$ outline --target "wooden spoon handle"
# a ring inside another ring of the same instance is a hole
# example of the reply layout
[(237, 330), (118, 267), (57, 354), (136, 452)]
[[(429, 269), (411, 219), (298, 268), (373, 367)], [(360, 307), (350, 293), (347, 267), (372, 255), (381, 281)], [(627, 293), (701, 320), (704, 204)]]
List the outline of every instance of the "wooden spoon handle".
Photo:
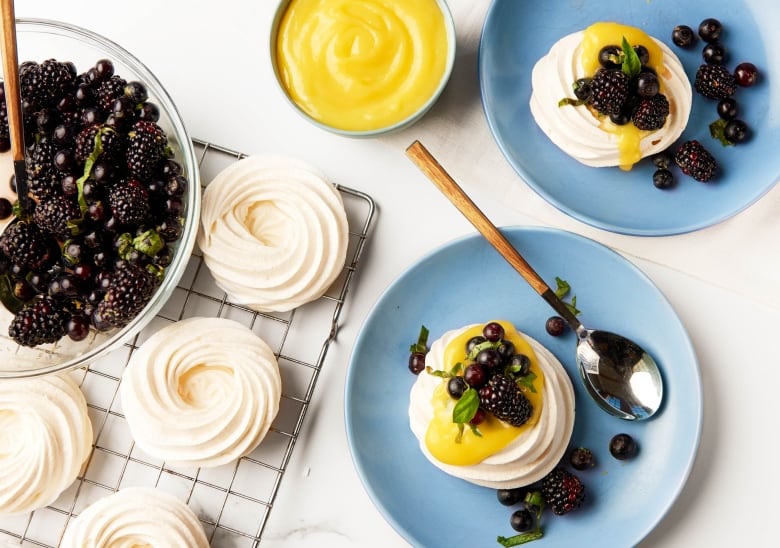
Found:
[(445, 195), (455, 206), (475, 227), (502, 256), (531, 286), (538, 294), (544, 297), (552, 291), (548, 285), (529, 264), (470, 198), (422, 144), (418, 141), (414, 141), (406, 150), (407, 155)]
[(4, 86), (8, 116), (9, 133), (11, 144), (12, 157), (14, 161), (24, 160), (23, 127), (21, 108), (21, 97), (18, 73), (18, 59), (16, 41), (16, 26), (13, 0), (0, 0), (2, 39), (2, 55), (4, 82)]

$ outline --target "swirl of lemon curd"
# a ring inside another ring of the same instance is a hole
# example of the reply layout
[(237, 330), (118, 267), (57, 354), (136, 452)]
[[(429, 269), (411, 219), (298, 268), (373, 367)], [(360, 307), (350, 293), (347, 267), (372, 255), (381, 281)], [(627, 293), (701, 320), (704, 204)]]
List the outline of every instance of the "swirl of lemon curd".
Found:
[[(452, 420), (452, 410), (456, 402), (447, 393), (445, 380), (425, 372), (420, 374), (411, 389), (409, 411), (410, 427), (420, 444), (420, 449), (429, 461), (444, 472), (475, 484), (493, 488), (513, 488), (528, 485), (541, 479), (553, 469), (565, 453), (573, 429), (575, 410), (574, 394), (570, 379), (559, 361), (537, 341), (517, 331), (510, 323), (501, 321), (506, 333), (505, 338), (514, 343), (517, 351), (531, 358), (531, 370), (536, 376), (533, 382), (536, 393), (523, 390), (533, 407), (533, 413), (528, 422), (518, 428), (502, 422), (488, 413), (485, 421), (478, 426), (482, 437), (475, 435), (466, 427), (461, 440), (457, 441), (458, 427)], [(475, 324), (447, 332), (432, 344), (426, 358), (426, 366), (436, 370), (450, 370), (455, 363), (463, 360), (466, 342), (472, 337), (481, 334), (483, 324)]]
[(154, 488), (142, 487), (129, 487), (96, 501), (79, 514), (69, 525), (63, 538), (61, 548), (150, 548), (155, 547), (178, 548), (209, 548), (209, 542), (195, 513), (183, 502), (172, 495)]
[(449, 42), (444, 14), (437, 0), (291, 0), (280, 22), (275, 51), (281, 81), (288, 94), (301, 109), (314, 119), (335, 128), (350, 131), (368, 131), (394, 125), (414, 115), (434, 94), (446, 77)]
[(219, 287), (225, 290), (232, 302), (244, 304), (258, 311), (287, 311), (321, 297), (340, 274), (344, 266), (349, 237), (347, 217), (340, 193), (323, 175), (302, 162), (289, 158), (257, 155), (246, 158), (232, 164), (217, 175), (208, 185), (203, 196), (201, 224), (198, 240), (205, 262)]
[[(678, 139), (687, 125), (692, 103), (691, 86), (680, 60), (668, 46), (637, 28), (610, 22), (599, 22), (583, 30), (562, 37), (535, 65), (532, 71), (532, 94), (530, 100), (530, 110), (537, 124), (557, 147), (573, 158), (586, 165), (594, 167), (619, 166), (623, 169), (629, 169), (641, 159), (666, 149)], [(670, 112), (663, 127), (653, 131), (641, 131), (632, 124), (617, 125), (587, 106), (558, 105), (558, 101), (565, 97), (573, 97), (572, 84), (579, 78), (590, 77), (599, 69), (598, 54), (601, 48), (608, 45), (620, 45), (624, 36), (632, 46), (643, 45), (649, 50), (648, 66), (656, 71), (660, 85), (660, 90), (669, 100)]]
[(92, 426), (88, 416), (86, 401), (78, 385), (66, 375), (51, 375), (27, 379), (0, 381), (0, 470), (0, 514), (21, 514), (49, 505), (76, 479), (91, 450)]
[(138, 446), (149, 454), (176, 465), (208, 467), (226, 464), (250, 453), (265, 437), (278, 411), (281, 394), (281, 380), (277, 361), (272, 351), (265, 342), (247, 327), (235, 321), (222, 318), (189, 318), (170, 325), (156, 332), (134, 353), (123, 374), (120, 387), (123, 407), (130, 430)]

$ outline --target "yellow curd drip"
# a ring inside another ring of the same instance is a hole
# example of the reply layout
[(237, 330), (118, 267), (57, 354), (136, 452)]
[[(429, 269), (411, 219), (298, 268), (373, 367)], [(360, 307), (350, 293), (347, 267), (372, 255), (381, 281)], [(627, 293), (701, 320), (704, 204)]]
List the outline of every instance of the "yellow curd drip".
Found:
[(292, 99), (311, 117), (327, 125), (346, 131), (368, 131), (393, 125), (411, 116), (429, 100), (440, 84), (445, 73), (449, 48), (444, 16), (436, 0), (292, 0), (280, 22), (276, 46), (277, 64), (283, 85)]
[[(534, 352), (526, 340), (519, 334), (511, 323), (499, 321), (505, 330), (505, 339), (511, 341), (515, 346), (516, 352), (529, 356), (531, 363), (530, 372), (536, 375), (533, 383), (536, 393), (525, 387), (521, 388), (531, 404), (533, 409), (530, 419), (520, 427), (511, 426), (497, 419), (489, 413), (485, 421), (478, 425), (482, 437), (475, 435), (467, 425), (464, 431), (461, 440), (457, 441), (458, 425), (452, 421), (452, 414), (456, 401), (447, 393), (445, 380), (435, 389), (432, 399), (434, 414), (426, 432), (425, 443), (428, 450), (436, 459), (443, 463), (453, 465), (470, 465), (475, 464), (500, 451), (525, 431), (531, 428), (538, 422), (543, 403), (544, 375), (539, 366)], [(446, 346), (444, 353), (444, 369), (451, 368), (460, 361), (464, 367), (468, 365), (465, 350), (468, 339), (482, 334), (482, 325), (471, 328), (455, 338)]]
[[(585, 29), (580, 47), (580, 62), (585, 74), (592, 75), (600, 68), (598, 57), (599, 51), (604, 47), (610, 45), (622, 46), (623, 37), (633, 46), (642, 45), (646, 47), (649, 53), (649, 61), (647, 65), (655, 70), (659, 77), (659, 83), (663, 92), (662, 76), (665, 70), (663, 66), (663, 52), (654, 40), (641, 29), (613, 22), (598, 22)], [(608, 117), (604, 117), (600, 126), (602, 130), (617, 136), (621, 169), (628, 170), (641, 159), (640, 143), (642, 138), (652, 132), (640, 130), (632, 124), (618, 125), (611, 122)]]

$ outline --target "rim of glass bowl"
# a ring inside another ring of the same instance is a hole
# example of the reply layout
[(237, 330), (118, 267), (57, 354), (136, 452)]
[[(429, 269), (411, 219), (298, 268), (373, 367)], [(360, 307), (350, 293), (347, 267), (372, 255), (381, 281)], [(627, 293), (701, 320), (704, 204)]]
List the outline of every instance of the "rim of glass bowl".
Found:
[(354, 131), (337, 128), (318, 121), (301, 108), (299, 104), (291, 97), (283, 83), (280, 74), (277, 60), (276, 47), (279, 25), (289, 5), (293, 0), (280, 0), (275, 12), (270, 31), (269, 42), (269, 49), (272, 68), (279, 89), (286, 100), (298, 114), (313, 125), (338, 135), (357, 138), (367, 138), (380, 136), (407, 128), (424, 116), (436, 103), (450, 79), (453, 70), (457, 46), (456, 34), (453, 15), (446, 0), (435, 0), (442, 12), (448, 40), (448, 50), (445, 70), (435, 91), (425, 103), (414, 113), (390, 126), (369, 130)]
[(167, 91), (150, 70), (129, 52), (114, 42), (89, 30), (60, 21), (32, 18), (17, 18), (17, 35), (30, 32), (56, 35), (64, 38), (75, 39), (128, 67), (147, 87), (151, 98), (164, 114), (166, 125), (170, 125), (172, 131), (166, 131), (170, 141), (173, 136), (177, 160), (183, 167), (188, 181), (185, 206), (185, 223), (180, 238), (174, 247), (174, 254), (171, 264), (167, 267), (164, 279), (142, 311), (129, 324), (110, 334), (108, 339), (78, 356), (59, 363), (44, 363), (40, 367), (21, 369), (10, 369), (0, 362), (0, 378), (17, 378), (34, 376), (64, 371), (88, 365), (122, 345), (147, 325), (163, 307), (183, 275), (194, 247), (200, 217), (201, 197), (200, 177), (194, 147), (180, 115)]

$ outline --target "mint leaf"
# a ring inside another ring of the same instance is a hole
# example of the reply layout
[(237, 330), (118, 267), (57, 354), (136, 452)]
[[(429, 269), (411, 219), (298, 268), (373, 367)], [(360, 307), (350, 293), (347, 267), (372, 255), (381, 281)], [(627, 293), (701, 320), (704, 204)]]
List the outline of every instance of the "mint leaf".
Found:
[(482, 437), (482, 433), (481, 432), (478, 428), (477, 426), (469, 424), (470, 428), (473, 434), (478, 437)]
[(13, 283), (8, 274), (3, 274), (0, 278), (0, 301), (8, 311), (14, 314), (23, 308), (23, 303), (18, 299), (16, 297), (13, 292)]
[(524, 376), (517, 379), (516, 383), (529, 389), (533, 393), (537, 393), (535, 386), (534, 387), (533, 382), (538, 376), (532, 372), (530, 372)]
[(724, 119), (719, 118), (719, 119), (709, 125), (710, 133), (712, 137), (719, 140), (723, 146), (733, 146), (734, 144), (726, 138), (725, 133), (725, 128), (728, 122)]
[(570, 98), (566, 97), (559, 100), (558, 105), (560, 107), (569, 105), (574, 106), (580, 106), (587, 103), (587, 99), (582, 99)]
[(469, 422), (475, 415), (479, 406), (479, 396), (477, 390), (470, 387), (463, 394), (454, 407), (452, 417), (453, 422), (459, 424), (464, 424)]
[(441, 370), (434, 370), (431, 366), (426, 366), (426, 372), (431, 375), (441, 378), (448, 379), (455, 376), (449, 372)]
[(564, 303), (567, 308), (572, 314), (576, 316), (580, 314), (582, 312), (576, 306), (576, 295), (571, 298), (571, 302), (564, 302)]
[(156, 256), (158, 252), (164, 248), (165, 244), (162, 238), (156, 230), (152, 229), (149, 229), (132, 239), (132, 246), (138, 251), (152, 258)]
[(625, 37), (623, 37), (622, 42), (623, 60), (621, 69), (630, 79), (638, 75), (641, 69), (641, 62), (637, 53), (629, 43)]
[(423, 354), (427, 352), (427, 342), (429, 334), (429, 330), (423, 325), (422, 325), (419, 333), (417, 343), (410, 345), (410, 353), (423, 353)]
[(538, 528), (534, 530), (526, 533), (523, 533), (509, 537), (498, 536), (497, 540), (498, 543), (505, 547), (511, 547), (516, 546), (540, 539), (543, 537), (542, 529)]
[(483, 350), (492, 348), (496, 348), (498, 346), (499, 342), (486, 341), (481, 343), (474, 346), (470, 352), (467, 357), (470, 360), (475, 360), (477, 355)]
[(556, 276), (555, 280), (557, 288), (556, 287), (555, 293), (557, 297), (562, 298), (568, 294), (570, 290), (570, 285), (567, 281), (560, 278)]
[(463, 365), (461, 362), (457, 362), (450, 370), (450, 376), (456, 376), (463, 371)]

